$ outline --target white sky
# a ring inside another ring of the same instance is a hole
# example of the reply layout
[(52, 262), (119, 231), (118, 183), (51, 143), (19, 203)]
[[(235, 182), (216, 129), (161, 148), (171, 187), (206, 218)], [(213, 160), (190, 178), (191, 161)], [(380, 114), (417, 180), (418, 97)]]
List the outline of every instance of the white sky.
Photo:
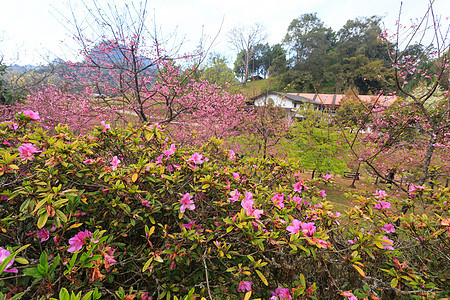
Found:
[[(177, 29), (178, 37), (185, 37), (185, 51), (193, 51), (199, 40), (203, 31), (210, 36), (215, 36), (219, 30), (223, 19), (223, 26), (212, 51), (224, 54), (233, 60), (233, 53), (226, 41), (226, 33), (232, 28), (239, 25), (251, 25), (257, 22), (265, 25), (269, 36), (268, 41), (270, 45), (281, 42), (291, 21), (303, 14), (317, 12), (318, 17), (327, 25), (337, 31), (350, 19), (362, 16), (380, 15), (384, 17), (385, 28), (393, 30), (398, 16), (401, 0), (274, 0), (148, 0), (149, 26), (153, 25), (153, 15), (156, 19), (156, 24), (162, 28), (163, 32), (170, 33)], [(45, 62), (46, 56), (53, 60), (56, 56), (65, 59), (73, 59), (73, 54), (69, 49), (74, 47), (61, 15), (69, 17), (71, 13), (68, 7), (68, 0), (2, 0), (0, 14), (0, 54), (3, 54), (5, 63), (36, 64)], [(402, 23), (408, 24), (410, 19), (420, 18), (426, 10), (430, 0), (403, 0)], [(434, 5), (436, 14), (443, 14), (444, 20), (450, 13), (450, 0), (435, 0)], [(81, 0), (72, 0), (72, 4), (80, 4)], [(101, 3), (108, 0), (96, 0)], [(117, 3), (126, 2), (117, 0)]]

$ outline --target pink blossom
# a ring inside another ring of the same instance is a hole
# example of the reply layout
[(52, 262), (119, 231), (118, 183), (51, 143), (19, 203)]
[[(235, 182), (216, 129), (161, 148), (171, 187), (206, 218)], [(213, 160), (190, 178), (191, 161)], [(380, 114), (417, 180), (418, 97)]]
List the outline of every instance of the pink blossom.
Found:
[(313, 234), (316, 230), (315, 224), (312, 222), (308, 222), (310, 223), (302, 223), (301, 226), (301, 230), (305, 233), (311, 236), (313, 235)]
[(143, 200), (142, 199), (141, 204), (146, 207), (150, 207), (150, 202), (147, 200)]
[(301, 192), (303, 188), (303, 181), (300, 179), (301, 180), (293, 185), (294, 191), (299, 192)]
[(172, 155), (174, 154), (176, 149), (175, 144), (171, 144), (170, 148), (168, 150), (164, 150), (163, 152), (165, 156), (166, 154), (167, 159)]
[(192, 196), (188, 193), (186, 193), (182, 198), (180, 201), (181, 206), (180, 208), (180, 212), (183, 213), (185, 212), (186, 208), (190, 210), (195, 210), (196, 208), (196, 207), (193, 200), (192, 201)]
[(395, 228), (394, 225), (390, 224), (386, 224), (382, 227), (382, 231), (383, 230), (387, 233), (393, 233), (395, 232)]
[(251, 291), (251, 289), (252, 281), (241, 281), (239, 284), (238, 290), (241, 292), (250, 291)]
[(285, 229), (290, 232), (290, 235), (294, 234), (299, 233), (301, 223), (302, 222), (296, 219), (295, 218), (292, 222), (292, 226), (289, 226)]
[(40, 120), (39, 114), (38, 112), (34, 112), (31, 110), (26, 110), (22, 112), (24, 113), (22, 114), (24, 114), (30, 117), (30, 119), (38, 121), (39, 120)]
[(160, 156), (156, 158), (156, 163), (161, 164), (162, 164), (162, 160), (164, 156), (162, 153)]
[(204, 162), (203, 159), (203, 155), (199, 154), (196, 151), (191, 157), (189, 160), (193, 162), (195, 163), (193, 164), (202, 164)]
[(245, 197), (241, 202), (241, 206), (243, 207), (245, 211), (247, 216), (254, 217), (258, 220), (263, 212), (263, 210), (254, 209), (253, 207), (254, 201), (252, 200), (253, 196), (250, 192), (246, 192)]
[(320, 196), (324, 198), (325, 197), (327, 196), (325, 190), (321, 190), (319, 194), (320, 194)]
[(281, 209), (284, 208), (284, 194), (280, 194), (276, 193), (271, 199), (271, 200), (273, 204)]
[(385, 236), (384, 235), (382, 245), (384, 245), (384, 250), (388, 250), (392, 251), (395, 249), (391, 246), (393, 245), (393, 240), (390, 239)]
[(93, 164), (95, 161), (93, 159), (89, 158), (85, 160), (82, 162), (85, 164)]
[(234, 191), (230, 192), (230, 196), (232, 197), (227, 199), (231, 201), (231, 202), (235, 202), (239, 200), (240, 193), (239, 192), (236, 188)]
[(48, 240), (49, 238), (49, 231), (44, 228), (43, 228), (38, 232), (37, 233), (37, 238), (39, 238), (41, 243)]
[(294, 196), (293, 198), (293, 202), (294, 200), (297, 204), (297, 208), (300, 209), (302, 202), (302, 198), (297, 196)]
[(118, 166), (119, 166), (121, 161), (116, 157), (118, 156), (114, 156), (111, 161), (112, 162), (110, 162), (112, 166), (112, 170), (117, 170)]
[(235, 172), (233, 172), (234, 179), (237, 180), (239, 179), (240, 175), (239, 173)]
[(101, 126), (102, 124), (103, 128), (102, 132), (104, 133), (111, 128), (111, 125), (110, 124), (106, 124), (105, 121), (101, 121)]
[(101, 253), (104, 258), (104, 261), (105, 269), (107, 269), (114, 264), (118, 262), (114, 259), (114, 253), (116, 249), (114, 249), (110, 247), (106, 247), (105, 250), (107, 249), (107, 251), (102, 251), (102, 253)]
[(235, 161), (236, 158), (235, 153), (233, 150), (230, 150), (229, 153), (229, 158), (231, 161)]
[(324, 176), (323, 174), (323, 178), (326, 180), (328, 180), (332, 178), (332, 175), (328, 174), (325, 174)]
[(86, 238), (92, 237), (92, 233), (90, 231), (86, 230), (83, 232), (82, 230), (73, 237), (68, 240), (70, 247), (66, 250), (69, 252), (75, 252), (81, 250), (83, 246), (86, 242)]
[(389, 202), (382, 201), (375, 204), (375, 209), (379, 210), (384, 209), (391, 209), (391, 203)]
[(292, 300), (292, 295), (291, 297), (289, 288), (284, 288), (280, 286), (278, 286), (274, 293), (272, 290), (271, 293), (273, 297), (277, 297), (281, 300)]
[(387, 196), (386, 192), (383, 190), (376, 190), (375, 195), (376, 196), (380, 197), (378, 198), (383, 198)]
[(195, 224), (196, 221), (193, 221), (187, 224), (182, 224), (182, 227), (187, 228), (185, 229), (191, 230)]
[(30, 161), (34, 160), (33, 152), (34, 153), (40, 152), (39, 151), (39, 150), (29, 143), (25, 143), (18, 147), (18, 151), (20, 152), (20, 158), (23, 160), (30, 160)]
[[(7, 250), (1, 247), (0, 248), (0, 264), (2, 264), (5, 259), (12, 254)], [(10, 269), (14, 262), (14, 257), (7, 265), (3, 271), (3, 272), (18, 273), (18, 270), (15, 268)]]

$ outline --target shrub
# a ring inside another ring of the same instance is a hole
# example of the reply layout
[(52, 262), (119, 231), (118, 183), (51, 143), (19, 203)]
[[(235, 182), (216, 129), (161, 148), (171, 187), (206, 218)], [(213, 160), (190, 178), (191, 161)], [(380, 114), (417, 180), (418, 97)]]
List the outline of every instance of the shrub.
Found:
[(419, 188), (412, 192), (406, 203), (416, 209), (426, 208), (421, 214), (404, 215), (395, 209), (406, 204), (391, 202), (383, 190), (370, 197), (354, 196), (359, 204), (341, 216), (326, 199), (325, 191), (317, 189), (318, 182), (329, 183), (330, 179), (302, 180), (297, 173), (297, 166), (281, 160), (248, 158), (236, 159), (234, 154), (222, 148), (219, 140), (213, 140), (199, 148), (181, 148), (165, 135), (164, 129), (155, 124), (147, 124), (137, 128), (113, 129), (105, 122), (87, 135), (75, 135), (66, 127), (58, 126), (52, 136), (45, 132), (26, 114), (18, 114), (14, 122), (0, 124), (0, 245), (3, 249), (0, 271), (16, 269), (18, 273), (1, 272), (0, 297), (48, 298), (73, 299), (97, 299), (101, 296), (108, 299), (251, 299), (330, 299), (339, 297), (376, 299), (448, 297), (449, 235), (449, 189), (442, 189), (437, 193)]

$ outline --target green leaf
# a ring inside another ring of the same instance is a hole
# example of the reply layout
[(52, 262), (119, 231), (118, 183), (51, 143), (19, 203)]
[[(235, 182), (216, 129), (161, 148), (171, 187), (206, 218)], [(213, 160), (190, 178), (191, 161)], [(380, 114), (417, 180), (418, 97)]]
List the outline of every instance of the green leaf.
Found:
[(264, 275), (258, 270), (255, 270), (257, 274), (266, 286), (268, 286), (268, 282)]
[(38, 228), (41, 229), (46, 223), (48, 219), (48, 215), (47, 212), (43, 213), (39, 218), (37, 224)]
[(391, 284), (390, 284), (392, 288), (395, 288), (398, 284), (398, 279), (397, 278), (393, 278), (391, 281)]
[(60, 300), (70, 300), (70, 296), (69, 293), (66, 288), (62, 288), (59, 293), (59, 296)]

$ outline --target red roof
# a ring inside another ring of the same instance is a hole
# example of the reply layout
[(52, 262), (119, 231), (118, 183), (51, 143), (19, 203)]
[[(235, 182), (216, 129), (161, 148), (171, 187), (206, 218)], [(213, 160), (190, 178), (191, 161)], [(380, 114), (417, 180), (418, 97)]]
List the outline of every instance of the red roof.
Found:
[[(302, 93), (288, 93), (286, 94), (299, 96), (307, 98), (318, 103), (320, 103), (326, 106), (340, 106), (342, 101), (346, 95), (342, 94), (324, 94)], [(371, 95), (358, 95), (358, 97), (361, 101), (369, 103), (376, 103), (380, 106), (390, 106), (393, 102), (397, 100), (397, 96)]]

